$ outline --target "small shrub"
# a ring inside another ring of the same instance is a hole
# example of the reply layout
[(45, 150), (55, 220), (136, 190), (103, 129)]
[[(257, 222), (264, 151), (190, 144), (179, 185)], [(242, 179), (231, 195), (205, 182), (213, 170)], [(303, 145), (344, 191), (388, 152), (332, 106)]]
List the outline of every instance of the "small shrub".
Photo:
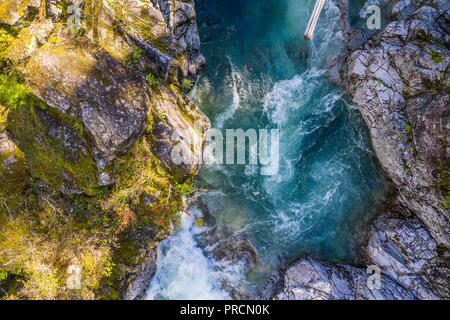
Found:
[(158, 82), (156, 78), (153, 74), (149, 73), (146, 77), (146, 80), (151, 87), (152, 87), (156, 86)]
[(16, 76), (9, 76), (0, 74), (0, 103), (4, 104), (5, 106), (11, 108), (31, 106), (33, 98), (31, 94), (33, 92), (28, 88), (22, 84)]
[(190, 90), (193, 87), (194, 83), (192, 80), (188, 79), (183, 79), (182, 86), (183, 84), (183, 89), (186, 91)]
[(446, 195), (445, 200), (444, 198), (442, 205), (443, 203), (443, 206), (447, 209), (449, 209), (450, 197), (450, 193), (449, 191)]
[(133, 48), (132, 55), (132, 60), (133, 58), (132, 62), (135, 64), (137, 64), (143, 52), (141, 48), (135, 47), (137, 48)]
[(149, 134), (152, 132), (153, 127), (153, 123), (151, 123), (148, 125), (147, 126), (145, 130), (146, 133)]
[(0, 281), (2, 281), (6, 279), (8, 275), (8, 272), (4, 270), (1, 270), (0, 268)]
[(135, 47), (132, 51), (130, 56), (126, 58), (123, 64), (124, 67), (131, 71), (135, 71), (140, 58), (143, 52), (143, 51), (141, 48)]

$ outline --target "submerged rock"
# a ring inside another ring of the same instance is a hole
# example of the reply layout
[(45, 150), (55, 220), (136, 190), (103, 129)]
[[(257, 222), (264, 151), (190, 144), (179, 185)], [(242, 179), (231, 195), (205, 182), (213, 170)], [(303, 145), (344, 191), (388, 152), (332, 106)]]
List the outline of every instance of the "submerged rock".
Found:
[(203, 219), (207, 229), (199, 235), (198, 240), (200, 246), (204, 248), (208, 255), (212, 256), (214, 260), (220, 262), (215, 266), (225, 274), (228, 268), (236, 268), (240, 270), (239, 273), (246, 276), (242, 279), (239, 284), (223, 281), (222, 286), (230, 295), (234, 299), (248, 299), (254, 297), (254, 293), (251, 292), (250, 283), (255, 284), (272, 272), (270, 266), (263, 264), (259, 253), (247, 235), (243, 233), (234, 231), (232, 228), (226, 225), (217, 225), (215, 217), (210, 212), (208, 206), (204, 202), (200, 196), (195, 204), (202, 213)]

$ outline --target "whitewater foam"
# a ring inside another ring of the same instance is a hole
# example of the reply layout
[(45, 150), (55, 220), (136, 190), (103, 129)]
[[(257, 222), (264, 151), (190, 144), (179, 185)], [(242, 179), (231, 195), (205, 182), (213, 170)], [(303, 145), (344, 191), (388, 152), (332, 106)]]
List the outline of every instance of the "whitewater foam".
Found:
[(230, 296), (220, 287), (221, 279), (225, 276), (218, 273), (214, 266), (213, 261), (207, 258), (197, 244), (194, 235), (202, 231), (200, 226), (195, 225), (195, 217), (199, 217), (199, 212), (191, 211), (196, 216), (192, 217), (183, 214), (181, 218), (181, 226), (179, 230), (159, 244), (156, 264), (158, 269), (151, 281), (146, 298), (151, 300), (156, 299), (184, 299), (193, 300), (230, 299)]

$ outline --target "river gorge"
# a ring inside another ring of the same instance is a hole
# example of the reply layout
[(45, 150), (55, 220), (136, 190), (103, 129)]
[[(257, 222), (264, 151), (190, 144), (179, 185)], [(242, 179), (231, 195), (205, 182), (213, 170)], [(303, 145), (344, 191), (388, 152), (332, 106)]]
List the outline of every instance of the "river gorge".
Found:
[(324, 1), (296, 0), (10, 0), (0, 2), (0, 300), (51, 300), (180, 300), (404, 300), (449, 298), (450, 240), (449, 126), (450, 5), (444, 0), (326, 0), (312, 38), (303, 35), (314, 6)]
[[(327, 62), (332, 60), (342, 48), (343, 34), (339, 27), (339, 9), (331, 2), (327, 2), (312, 42), (301, 40), (314, 1), (197, 1), (197, 22), (208, 69), (199, 79), (191, 95), (193, 100), (209, 117), (213, 127), (221, 129), (225, 134), (225, 129), (276, 128), (280, 129), (280, 167), (277, 174), (263, 177), (256, 165), (207, 165), (202, 168), (197, 179), (198, 187), (210, 190), (200, 196), (202, 207), (213, 217), (214, 225), (196, 226), (190, 217), (184, 217), (182, 228), (164, 241), (159, 248), (156, 274), (150, 286), (148, 298), (183, 299), (230, 297), (219, 285), (224, 281), (236, 291), (251, 291), (275, 270), (302, 256), (311, 255), (337, 262), (352, 262), (365, 226), (384, 197), (387, 188), (385, 179), (377, 163), (363, 119), (344, 92), (329, 80)], [(254, 246), (258, 257), (249, 270), (244, 261), (219, 253), (221, 260), (214, 256), (220, 243), (244, 239)], [(193, 211), (202, 216), (202, 211), (194, 206)]]

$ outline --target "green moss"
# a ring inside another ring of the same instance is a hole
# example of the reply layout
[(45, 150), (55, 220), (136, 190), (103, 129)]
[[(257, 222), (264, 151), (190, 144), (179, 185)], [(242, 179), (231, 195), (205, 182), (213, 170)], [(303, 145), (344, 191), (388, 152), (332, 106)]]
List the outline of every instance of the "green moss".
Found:
[(175, 50), (171, 48), (169, 44), (170, 44), (169, 39), (167, 36), (161, 36), (163, 37), (151, 39), (150, 41), (153, 46), (159, 51), (164, 53), (171, 54), (171, 55), (175, 53)]
[(438, 51), (434, 51), (429, 49), (427, 49), (427, 52), (431, 55), (431, 59), (434, 63), (438, 64), (442, 62), (445, 58), (443, 53)]
[(169, 89), (174, 92), (177, 93), (181, 93), (180, 89), (175, 85), (173, 84), (169, 84)]
[(5, 54), (7, 49), (12, 43), (14, 41), (15, 37), (14, 33), (7, 29), (6, 26), (0, 26), (0, 59), (5, 58)]
[(22, 84), (20, 79), (14, 75), (10, 76), (2, 74), (0, 74), (0, 103), (4, 105), (7, 109), (14, 109), (18, 107), (26, 107), (32, 105), (35, 101), (31, 94), (31, 90)]
[[(45, 125), (37, 112), (44, 113), (59, 123), (64, 131), (64, 126), (75, 129), (78, 133), (82, 133), (82, 126), (78, 120), (49, 107), (31, 94), (31, 90), (27, 88), (14, 77), (0, 76), (0, 102), (9, 108), (6, 126), (7, 130), (14, 136), (16, 144), (23, 153), (25, 158), (31, 169), (32, 176), (44, 181), (58, 190), (62, 188), (69, 178), (74, 185), (65, 187), (80, 189), (89, 194), (94, 194), (97, 185), (96, 166), (92, 154), (68, 149), (64, 142), (50, 136)], [(86, 142), (82, 135), (78, 138), (84, 142), (85, 149), (88, 150)], [(65, 135), (62, 130), (61, 136)]]
[(445, 197), (445, 200), (444, 198), (442, 205), (443, 203), (443, 205), (447, 210), (449, 209), (450, 199), (450, 192), (448, 192)]
[(430, 32), (430, 34), (426, 33), (425, 29), (419, 28), (416, 34), (416, 39), (423, 42), (427, 43), (431, 43), (435, 42), (435, 40), (432, 35)]
[(445, 87), (448, 87), (448, 81), (446, 82), (444, 81), (445, 73), (444, 75), (440, 75), (440, 78), (432, 81), (427, 80), (425, 83), (425, 85), (430, 92), (434, 95), (435, 95), (441, 92), (444, 92), (448, 89)]
[(450, 195), (450, 171), (445, 166), (445, 164), (442, 164), (443, 168), (442, 169), (439, 173), (439, 177), (436, 186), (437, 191), (445, 198), (442, 202), (443, 206), (448, 210), (449, 209)]
[(412, 136), (412, 129), (410, 125), (406, 123), (404, 123), (403, 126), (408, 137), (411, 138)]

